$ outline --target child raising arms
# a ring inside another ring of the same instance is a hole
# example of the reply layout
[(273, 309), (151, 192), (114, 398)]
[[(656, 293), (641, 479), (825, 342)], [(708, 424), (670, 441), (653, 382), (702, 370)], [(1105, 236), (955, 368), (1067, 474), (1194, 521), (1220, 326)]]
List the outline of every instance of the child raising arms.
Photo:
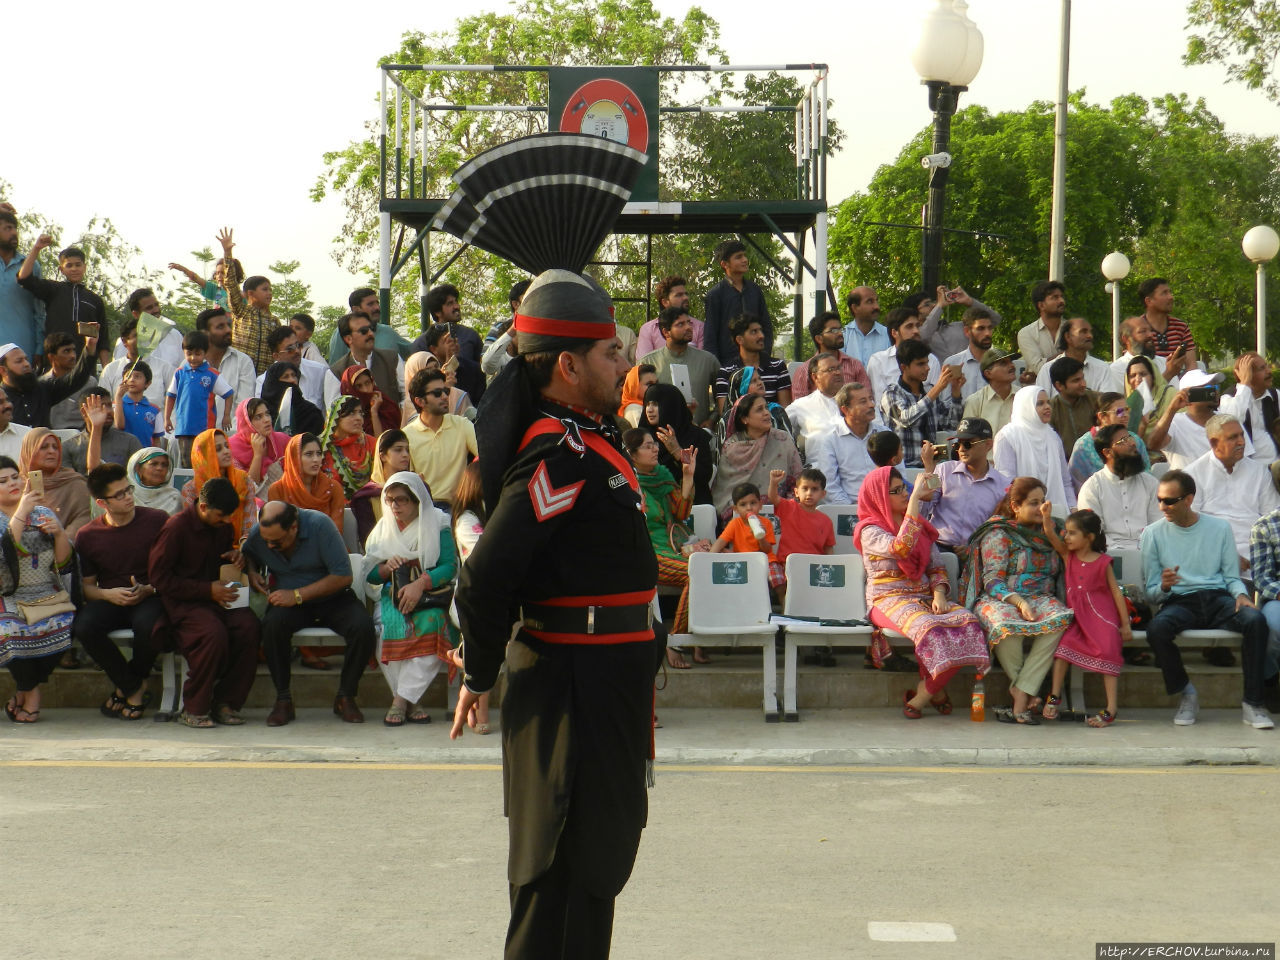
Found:
[(1051, 693), (1044, 706), (1044, 719), (1056, 719), (1061, 702), (1061, 690), (1068, 664), (1102, 674), (1107, 704), (1106, 709), (1086, 720), (1089, 727), (1102, 728), (1114, 723), (1117, 713), (1118, 676), (1123, 661), (1122, 647), (1132, 636), (1126, 604), (1112, 569), (1112, 558), (1105, 554), (1106, 545), (1099, 517), (1091, 510), (1076, 511), (1066, 518), (1061, 539), (1055, 530), (1050, 503), (1046, 501), (1041, 507), (1043, 528), (1046, 536), (1064, 561), (1067, 602), (1074, 614), (1074, 620), (1064, 633), (1054, 655)]

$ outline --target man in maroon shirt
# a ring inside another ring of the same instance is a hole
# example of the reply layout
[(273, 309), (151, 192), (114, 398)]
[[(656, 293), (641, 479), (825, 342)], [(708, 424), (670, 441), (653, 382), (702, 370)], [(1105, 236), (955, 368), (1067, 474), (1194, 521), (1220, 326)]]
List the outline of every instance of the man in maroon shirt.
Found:
[[(148, 699), (146, 685), (161, 645), (152, 635), (165, 610), (148, 575), (149, 554), (169, 516), (163, 511), (134, 505), (133, 489), (124, 466), (105, 462), (88, 473), (88, 485), (99, 508), (106, 512), (78, 530), (75, 541), (85, 602), (77, 612), (71, 631), (116, 686), (114, 692), (101, 708), (104, 715), (127, 720), (140, 719)], [(134, 634), (131, 659), (127, 662), (109, 635), (110, 631), (130, 628)]]
[(188, 662), (188, 676), (183, 688), (184, 707), (179, 719), (190, 727), (207, 728), (216, 722), (234, 726), (245, 722), (239, 713), (255, 678), (261, 623), (248, 607), (231, 609), (239, 590), (222, 579), (219, 571), (225, 562), (244, 567), (228, 518), (240, 507), (239, 495), (229, 480), (217, 476), (203, 485), (196, 503), (168, 519), (150, 554), (149, 577), (162, 599), (177, 649)]

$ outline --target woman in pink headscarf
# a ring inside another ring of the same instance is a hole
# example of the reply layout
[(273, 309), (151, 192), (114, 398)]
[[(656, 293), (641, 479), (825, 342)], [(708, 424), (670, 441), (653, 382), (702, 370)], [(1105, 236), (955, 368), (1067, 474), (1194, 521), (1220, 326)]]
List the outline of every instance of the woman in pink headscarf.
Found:
[(950, 585), (937, 543), (938, 533), (929, 521), (920, 516), (921, 503), (932, 494), (925, 477), (908, 493), (902, 475), (892, 467), (879, 467), (866, 476), (858, 495), (858, 523), (854, 532), (854, 546), (863, 556), (867, 577), (867, 603), (872, 624), (905, 634), (915, 647), (921, 679), (916, 688), (903, 692), (903, 714), (910, 719), (919, 719), (927, 703), (944, 715), (952, 712), (952, 705), (944, 687), (962, 666), (975, 666), (982, 675), (989, 667), (988, 645), (982, 626), (973, 612), (949, 600)]

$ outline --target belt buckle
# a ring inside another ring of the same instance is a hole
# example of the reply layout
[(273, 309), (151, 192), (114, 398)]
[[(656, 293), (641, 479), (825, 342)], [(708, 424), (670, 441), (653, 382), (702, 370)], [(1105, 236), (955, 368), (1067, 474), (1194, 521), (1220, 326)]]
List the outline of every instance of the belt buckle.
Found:
[(594, 634), (596, 606), (588, 606), (586, 609), (586, 634)]

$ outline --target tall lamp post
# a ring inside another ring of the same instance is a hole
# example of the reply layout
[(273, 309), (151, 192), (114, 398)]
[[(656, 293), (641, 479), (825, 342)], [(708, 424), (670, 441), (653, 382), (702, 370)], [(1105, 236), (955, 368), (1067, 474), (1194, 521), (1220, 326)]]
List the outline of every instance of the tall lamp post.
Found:
[(1120, 305), (1120, 281), (1128, 276), (1131, 266), (1127, 257), (1119, 251), (1113, 251), (1105, 257), (1101, 264), (1101, 271), (1108, 281), (1107, 288), (1112, 295), (1112, 308), (1113, 330), (1112, 334), (1113, 360), (1120, 356), (1119, 345)]
[(930, 294), (939, 284), (942, 256), (942, 232), (945, 192), (951, 158), (948, 152), (951, 119), (957, 108), (959, 94), (967, 89), (981, 66), (984, 46), (982, 34), (967, 14), (968, 0), (936, 0), (936, 5), (923, 22), (920, 38), (912, 55), (912, 63), (928, 91), (928, 105), (934, 116), (932, 153), (921, 161), (929, 172), (928, 201), (925, 211), (923, 238), (923, 290)]
[(1274, 229), (1266, 225), (1258, 225), (1247, 231), (1242, 240), (1242, 248), (1247, 258), (1257, 265), (1256, 277), (1257, 331), (1256, 350), (1262, 357), (1266, 358), (1266, 292), (1265, 288), (1266, 264), (1280, 252), (1280, 237)]

